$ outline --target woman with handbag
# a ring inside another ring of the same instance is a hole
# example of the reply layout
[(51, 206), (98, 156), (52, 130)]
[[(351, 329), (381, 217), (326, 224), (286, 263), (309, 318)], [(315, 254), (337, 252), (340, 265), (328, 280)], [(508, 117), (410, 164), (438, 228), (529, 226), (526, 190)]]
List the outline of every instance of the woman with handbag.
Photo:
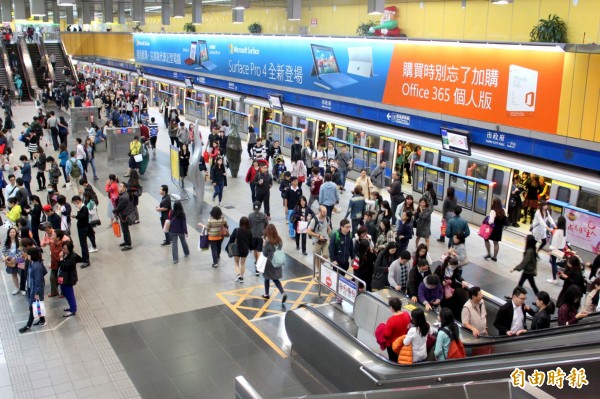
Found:
[(74, 247), (72, 241), (67, 241), (62, 243), (62, 259), (59, 263), (58, 270), (58, 283), (61, 287), (61, 291), (68, 303), (69, 307), (64, 309), (66, 313), (62, 317), (68, 317), (75, 316), (77, 312), (77, 305), (75, 296), (74, 287), (78, 281), (78, 277), (76, 265), (82, 261), (81, 257), (73, 251)]
[(429, 248), (431, 232), (431, 220), (432, 208), (430, 207), (430, 203), (427, 197), (423, 196), (419, 201), (419, 205), (416, 212), (415, 216), (416, 224), (416, 240), (415, 244), (418, 248), (421, 237), (425, 240), (427, 248)]
[[(34, 318), (38, 316), (37, 310), (34, 315), (34, 309), (35, 303), (39, 301), (43, 303), (44, 297), (44, 277), (47, 272), (41, 261), (41, 251), (37, 248), (29, 248), (26, 256), (30, 261), (28, 270), (27, 281), (27, 291), (26, 295), (28, 300), (29, 312), (29, 317), (26, 326), (19, 329), (19, 333), (25, 333), (32, 328)], [(44, 326), (46, 323), (45, 316), (39, 314), (39, 320), (34, 324), (37, 326)]]
[(236, 275), (236, 282), (243, 283), (244, 281), (245, 267), (246, 259), (250, 251), (252, 239), (252, 235), (249, 218), (244, 216), (239, 220), (239, 227), (232, 232), (228, 245), (228, 251), (232, 257), (233, 255)]
[(270, 299), (269, 291), (270, 285), (270, 280), (272, 280), (282, 295), (281, 301), (283, 306), (287, 300), (287, 296), (280, 281), (282, 277), (282, 267), (274, 267), (272, 260), (273, 256), (277, 250), (281, 250), (283, 245), (282, 240), (278, 233), (276, 228), (273, 224), (269, 224), (265, 229), (262, 255), (266, 258), (266, 264), (263, 272), (265, 293), (261, 297), (266, 300)]
[(110, 220), (107, 227), (110, 228), (112, 224), (115, 217), (113, 213), (114, 208), (116, 205), (119, 197), (118, 184), (118, 180), (115, 174), (110, 174), (106, 182), (105, 187), (105, 191), (107, 192), (109, 199), (107, 209), (107, 213)]
[(168, 221), (168, 232), (170, 233), (173, 259), (173, 264), (178, 264), (178, 241), (180, 239), (184, 254), (184, 257), (189, 257), (190, 251), (186, 239), (188, 235), (186, 217), (183, 207), (180, 201), (176, 201), (173, 206), (173, 209), (170, 213)]
[(302, 184), (306, 181), (307, 175), (307, 170), (306, 166), (302, 160), (303, 159), (297, 159), (294, 161), (292, 161), (292, 165), (291, 174), (292, 177), (297, 177), (298, 181), (298, 185), (301, 189), (302, 188)]
[(466, 290), (468, 286), (467, 282), (462, 278), (462, 274), (458, 268), (458, 262), (455, 258), (447, 257), (442, 264), (437, 267), (434, 272), (439, 278), (442, 284), (444, 295), (440, 304), (441, 308), (449, 308), (452, 312), (460, 317), (462, 308), (464, 304), (468, 299), (468, 293)]
[(362, 191), (362, 195), (363, 194), (365, 198), (370, 199), (371, 198), (371, 194), (374, 190), (374, 183), (373, 185), (370, 175), (369, 177), (365, 168), (360, 171), (360, 175), (356, 180), (355, 184), (356, 183), (355, 187), (357, 186), (361, 187)]
[(446, 196), (443, 203), (442, 210), (442, 228), (440, 234), (440, 238), (436, 241), (441, 242), (445, 242), (445, 231), (448, 221), (454, 217), (454, 213), (453, 211), (457, 204), (457, 201), (455, 195), (455, 191), (454, 187), (448, 187), (447, 189)]
[(540, 242), (540, 245), (537, 250), (539, 252), (546, 245), (547, 241), (556, 225), (550, 214), (548, 205), (546, 201), (540, 201), (539, 206), (533, 218), (530, 229), (532, 234), (535, 238), (536, 242)]
[(135, 214), (135, 220), (134, 224), (139, 224), (139, 212), (138, 210), (139, 198), (142, 192), (142, 188), (139, 181), (139, 172), (135, 169), (130, 170), (130, 177), (127, 184), (127, 189), (130, 201), (133, 205), (133, 207)]
[(216, 206), (211, 210), (209, 219), (205, 225), (199, 222), (198, 226), (202, 227), (207, 229), (209, 242), (211, 250), (213, 264), (212, 265), (213, 268), (218, 268), (220, 257), (223, 239), (229, 236), (227, 221), (225, 219), (220, 208)]
[(3, 260), (6, 266), (6, 273), (11, 275), (16, 290), (12, 292), (13, 296), (20, 293), (18, 275), (19, 277), (19, 269), (17, 266), (16, 259), (22, 257), (17, 229), (13, 227), (8, 230), (8, 232), (2, 250), (2, 254)]
[(311, 219), (315, 217), (313, 210), (308, 206), (307, 200), (305, 196), (301, 196), (299, 200), (298, 205), (294, 208), (294, 212), (292, 215), (292, 219), (294, 223), (294, 227), (296, 230), (295, 240), (296, 242), (296, 249), (300, 251), (300, 240), (302, 244), (302, 251), (303, 255), (307, 255), (306, 248), (307, 232), (308, 224)]
[(566, 219), (564, 216), (560, 216), (557, 220), (556, 227), (553, 232), (551, 241), (550, 246), (551, 253), (550, 258), (550, 262), (552, 269), (552, 279), (547, 279), (546, 281), (553, 284), (558, 285), (557, 276), (558, 271), (557, 260), (558, 260), (557, 255), (563, 254), (561, 258), (564, 257), (564, 252), (562, 252), (566, 245)]
[[(484, 239), (487, 254), (483, 259), (490, 259), (493, 261), (497, 261), (497, 255), (499, 251), (499, 243), (502, 239), (502, 235), (506, 222), (507, 217), (502, 205), (500, 198), (494, 198), (492, 202), (491, 209), (488, 219), (488, 224), (492, 227), (492, 231), (488, 239)], [(491, 254), (491, 246), (490, 241), (494, 243), (493, 257)]]

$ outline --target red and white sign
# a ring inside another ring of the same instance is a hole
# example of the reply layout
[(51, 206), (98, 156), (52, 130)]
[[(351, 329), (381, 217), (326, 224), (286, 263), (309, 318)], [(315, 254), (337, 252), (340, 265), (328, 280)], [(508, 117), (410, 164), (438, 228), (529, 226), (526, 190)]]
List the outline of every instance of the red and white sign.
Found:
[(334, 269), (330, 268), (322, 262), (321, 267), (320, 282), (333, 291), (337, 291), (337, 274)]

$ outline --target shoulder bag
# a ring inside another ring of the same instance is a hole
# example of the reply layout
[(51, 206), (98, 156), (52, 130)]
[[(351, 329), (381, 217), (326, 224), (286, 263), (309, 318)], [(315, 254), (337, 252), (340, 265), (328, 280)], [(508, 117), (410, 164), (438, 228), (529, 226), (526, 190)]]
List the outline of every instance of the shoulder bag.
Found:
[(220, 228), (220, 232), (222, 237), (229, 237), (230, 235), (228, 228), (225, 224), (225, 221), (223, 221)]

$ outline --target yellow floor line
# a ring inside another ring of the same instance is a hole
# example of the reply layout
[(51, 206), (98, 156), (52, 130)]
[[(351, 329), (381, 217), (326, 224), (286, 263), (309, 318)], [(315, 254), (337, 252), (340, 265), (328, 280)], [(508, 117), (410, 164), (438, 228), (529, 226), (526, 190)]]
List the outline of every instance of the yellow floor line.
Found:
[(230, 303), (219, 293), (216, 293), (217, 297), (227, 305), (230, 309), (233, 312), (250, 328), (278, 354), (283, 358), (287, 358), (289, 356), (285, 352), (272, 341), (238, 310)]
[[(256, 311), (257, 309), (257, 308), (245, 306), (238, 306), (235, 308), (251, 311)], [(283, 312), (281, 311), (280, 311), (269, 309), (265, 309), (265, 313), (272, 313), (279, 314)]]
[[(255, 289), (251, 287), (247, 288), (249, 289), (246, 289), (244, 294), (240, 296), (240, 298), (235, 304), (236, 307), (240, 306), (243, 301), (247, 299), (248, 295)], [(237, 295), (239, 294), (234, 294)]]
[(302, 294), (297, 298), (292, 307), (292, 309), (293, 309), (297, 308), (306, 295), (310, 292), (315, 283), (314, 280), (311, 280), (307, 285)]

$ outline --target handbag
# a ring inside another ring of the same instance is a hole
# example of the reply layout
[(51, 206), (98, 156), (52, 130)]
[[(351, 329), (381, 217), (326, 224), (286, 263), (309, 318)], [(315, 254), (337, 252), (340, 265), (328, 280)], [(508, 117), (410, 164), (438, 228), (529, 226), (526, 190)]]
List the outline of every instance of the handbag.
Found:
[(98, 214), (97, 207), (94, 207), (90, 213), (90, 226), (92, 227), (96, 227), (101, 225), (101, 221)]
[(352, 263), (352, 267), (354, 270), (358, 270), (360, 265), (360, 260), (359, 256), (355, 256), (353, 259)]
[(564, 252), (558, 249), (555, 248), (551, 250), (551, 255), (555, 257), (559, 260), (561, 260), (564, 258), (565, 254)]
[(263, 273), (265, 270), (266, 265), (268, 260), (267, 257), (266, 258), (262, 252), (261, 252), (258, 259), (256, 263), (256, 271), (260, 273)]
[(308, 221), (298, 221), (297, 224), (297, 233), (299, 234), (303, 234), (307, 233), (308, 227)]
[(139, 163), (143, 161), (143, 156), (142, 154), (138, 154), (133, 156), (134, 160)]
[(201, 233), (199, 237), (198, 250), (201, 251), (205, 251), (209, 249), (209, 244), (208, 235), (206, 229), (204, 229)]
[(25, 269), (26, 262), (25, 259), (21, 258), (16, 258), (15, 260), (17, 268), (23, 270)]
[(482, 237), (484, 240), (488, 240), (491, 235), (493, 230), (493, 226), (488, 223), (490, 218), (486, 216), (486, 217), (483, 221), (479, 229), (478, 235)]
[(13, 268), (16, 266), (16, 259), (11, 257), (9, 257), (5, 262), (6, 267)]
[(116, 238), (120, 238), (121, 236), (121, 230), (120, 225), (119, 223), (115, 221), (112, 225), (113, 233)]
[(228, 243), (228, 244), (226, 248), (228, 255), (231, 258), (239, 256), (239, 250), (236, 242)]
[(220, 228), (220, 232), (222, 237), (229, 237), (230, 235), (229, 231), (227, 226), (225, 226), (225, 222), (223, 222)]
[(441, 227), (440, 229), (441, 237), (445, 237), (447, 225), (447, 221), (444, 219), (442, 219)]
[(46, 315), (46, 310), (44, 302), (42, 301), (36, 300), (32, 305), (33, 309), (34, 317), (45, 317)]
[(455, 289), (451, 287), (451, 280), (449, 279), (445, 279), (445, 283), (443, 291), (444, 291), (444, 295), (445, 299), (450, 299), (453, 295), (455, 291)]
[(299, 183), (304, 183), (306, 180), (306, 176), (298, 176), (297, 178)]

